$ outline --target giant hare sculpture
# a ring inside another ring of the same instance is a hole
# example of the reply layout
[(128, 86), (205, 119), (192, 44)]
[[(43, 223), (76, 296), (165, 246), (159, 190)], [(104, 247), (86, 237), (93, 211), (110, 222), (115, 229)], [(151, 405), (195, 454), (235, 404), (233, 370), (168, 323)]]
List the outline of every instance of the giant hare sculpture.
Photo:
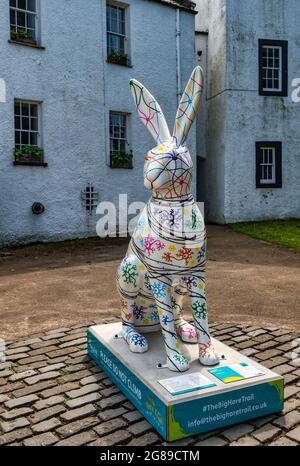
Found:
[[(193, 164), (185, 142), (189, 131), (198, 109), (203, 86), (203, 74), (199, 66), (194, 69), (183, 94), (177, 111), (173, 133), (171, 137), (163, 112), (158, 103), (145, 87), (133, 78), (130, 82), (131, 89), (140, 118), (155, 139), (156, 146), (145, 155), (144, 178), (145, 187), (152, 190), (152, 195), (141, 215), (129, 245), (127, 253), (118, 270), (117, 279), (118, 288), (121, 298), (123, 337), (133, 352), (145, 352), (149, 348), (146, 338), (141, 334), (161, 329), (163, 335), (167, 357), (167, 365), (170, 370), (183, 372), (189, 368), (189, 362), (180, 350), (178, 336), (185, 342), (199, 343), (199, 360), (204, 365), (216, 365), (220, 360), (212, 346), (208, 326), (205, 292), (205, 264), (206, 236), (203, 218), (190, 191)], [(183, 297), (186, 293), (190, 299), (195, 327), (189, 324), (181, 318)]]

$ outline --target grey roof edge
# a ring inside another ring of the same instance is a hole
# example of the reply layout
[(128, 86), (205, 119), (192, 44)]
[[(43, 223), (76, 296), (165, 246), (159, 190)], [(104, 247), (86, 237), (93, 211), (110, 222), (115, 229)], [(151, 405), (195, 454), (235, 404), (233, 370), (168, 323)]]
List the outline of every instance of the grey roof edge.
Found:
[(195, 3), (189, 0), (147, 0), (150, 1), (154, 1), (176, 9), (178, 8), (183, 10), (191, 14), (197, 15), (195, 14), (199, 13), (195, 10), (196, 5)]

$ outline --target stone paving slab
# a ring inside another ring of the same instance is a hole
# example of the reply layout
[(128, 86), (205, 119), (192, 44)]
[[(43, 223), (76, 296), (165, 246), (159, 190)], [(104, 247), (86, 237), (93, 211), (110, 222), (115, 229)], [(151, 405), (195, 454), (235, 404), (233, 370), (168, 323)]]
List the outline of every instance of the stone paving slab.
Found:
[(212, 335), (275, 371), (284, 375), (285, 383), (285, 402), (284, 413), (268, 416), (167, 444), (124, 396), (108, 377), (90, 359), (86, 353), (86, 328), (91, 325), (111, 322), (117, 319), (107, 319), (102, 321), (55, 329), (43, 334), (32, 335), (14, 342), (6, 342), (5, 358), (0, 360), (0, 445), (75, 445), (109, 446), (116, 445), (145, 446), (149, 445), (204, 446), (235, 446), (278, 445), (295, 446), (300, 444), (300, 336), (279, 328), (261, 328), (250, 326), (235, 325), (231, 323), (211, 324)]

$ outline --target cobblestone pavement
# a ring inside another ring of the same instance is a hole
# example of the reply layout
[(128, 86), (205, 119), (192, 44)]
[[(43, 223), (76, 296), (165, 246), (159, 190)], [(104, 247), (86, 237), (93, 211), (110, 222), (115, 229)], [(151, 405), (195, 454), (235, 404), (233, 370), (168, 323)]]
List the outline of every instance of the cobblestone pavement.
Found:
[[(90, 359), (86, 354), (86, 331), (89, 323), (67, 328), (62, 328), (24, 338), (16, 342), (6, 342), (6, 360), (0, 363), (0, 445), (96, 445), (100, 446), (121, 445), (167, 445), (111, 381)], [(194, 445), (198, 446), (213, 445), (217, 446), (230, 445), (300, 445), (300, 364), (291, 358), (292, 351), (297, 352), (297, 335), (278, 328), (260, 328), (224, 323), (211, 325), (212, 332), (215, 337), (237, 349), (284, 376), (286, 385), (284, 413), (265, 417), (216, 431), (195, 436), (171, 444), (179, 446)], [(96, 323), (109, 322), (105, 320)]]

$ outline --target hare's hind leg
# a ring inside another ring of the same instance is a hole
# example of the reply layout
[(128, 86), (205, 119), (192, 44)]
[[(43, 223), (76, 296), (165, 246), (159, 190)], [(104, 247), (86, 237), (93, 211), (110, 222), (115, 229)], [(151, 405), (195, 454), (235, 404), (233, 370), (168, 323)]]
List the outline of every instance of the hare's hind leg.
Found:
[(179, 336), (183, 342), (188, 343), (197, 343), (198, 341), (197, 334), (194, 326), (190, 324), (185, 320), (184, 320), (182, 316), (183, 310), (183, 305), (184, 293), (178, 286), (174, 288), (173, 295), (172, 304), (175, 322), (176, 331)]
[(138, 333), (135, 329), (135, 314), (137, 310), (137, 300), (139, 293), (140, 282), (138, 269), (137, 258), (133, 257), (126, 257), (120, 265), (117, 275), (117, 282), (118, 290), (120, 295), (121, 313), (123, 328), (122, 330), (124, 338), (132, 352), (141, 353), (148, 351), (148, 343), (145, 337)]
[(171, 284), (166, 277), (160, 278), (150, 278), (151, 287), (156, 303), (158, 312), (167, 355), (167, 365), (170, 370), (173, 371), (183, 372), (189, 369), (189, 362), (185, 356), (181, 352), (176, 331), (172, 303), (172, 289)]
[(199, 359), (200, 363), (206, 366), (210, 366), (215, 365), (219, 363), (219, 357), (211, 343), (211, 339), (208, 326), (207, 307), (205, 293), (205, 284), (203, 280), (199, 279), (195, 282), (195, 287), (190, 291), (190, 295), (191, 303), (195, 326), (198, 338), (199, 350)]
[(129, 347), (132, 352), (138, 353), (142, 353), (148, 351), (148, 343), (146, 338), (135, 330), (135, 325), (134, 327), (135, 320), (134, 315), (134, 311), (137, 307), (136, 303), (136, 299), (129, 299), (122, 296), (120, 302), (121, 302), (122, 318), (123, 330), (122, 328), (123, 336)]

